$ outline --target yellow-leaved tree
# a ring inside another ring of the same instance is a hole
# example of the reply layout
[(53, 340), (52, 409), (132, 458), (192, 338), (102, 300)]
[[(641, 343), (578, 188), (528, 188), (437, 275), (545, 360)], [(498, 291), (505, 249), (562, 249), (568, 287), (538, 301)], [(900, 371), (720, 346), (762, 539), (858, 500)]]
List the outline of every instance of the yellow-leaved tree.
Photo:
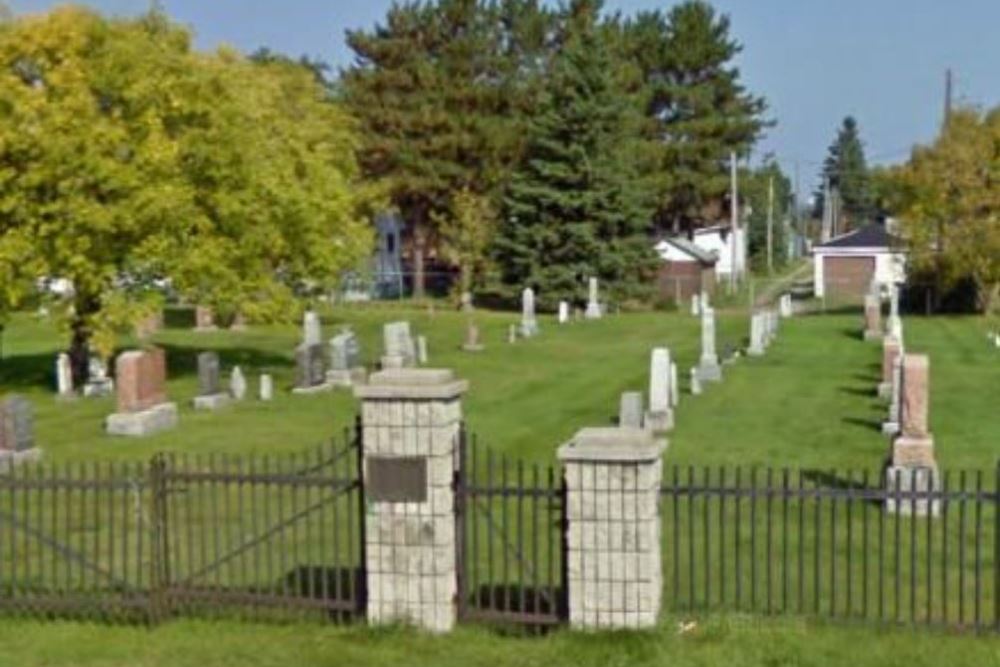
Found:
[(107, 19), (87, 9), (70, 6), (0, 22), (0, 288), (5, 304), (17, 304), (41, 278), (67, 278), (74, 289), (67, 316), (75, 381), (85, 377), (88, 348), (93, 340), (105, 356), (111, 353), (116, 329), (145, 315), (166, 284), (186, 297), (230, 313), (240, 311), (254, 319), (275, 319), (287, 313), (296, 290), (303, 285), (326, 286), (368, 254), (372, 236), (362, 214), (369, 195), (358, 183), (353, 124), (307, 68), (281, 63), (258, 64), (231, 50), (202, 54), (191, 47), (191, 35), (156, 9), (136, 19)]

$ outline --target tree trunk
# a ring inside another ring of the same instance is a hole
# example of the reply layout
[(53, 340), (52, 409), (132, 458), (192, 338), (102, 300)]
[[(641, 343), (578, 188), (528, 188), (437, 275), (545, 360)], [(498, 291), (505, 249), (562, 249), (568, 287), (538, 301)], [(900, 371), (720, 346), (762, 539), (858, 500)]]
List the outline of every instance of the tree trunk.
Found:
[(424, 264), (427, 238), (426, 237), (426, 207), (418, 206), (413, 217), (412, 240), (413, 262), (413, 299), (423, 299), (426, 293), (425, 270)]
[(72, 380), (74, 388), (82, 388), (89, 378), (89, 364), (90, 352), (89, 343), (92, 333), (89, 323), (89, 318), (99, 310), (99, 303), (96, 299), (84, 296), (78, 296), (75, 302), (75, 310), (71, 324), (71, 336), (69, 352)]
[(987, 316), (992, 316), (1000, 302), (1000, 283), (983, 281), (977, 279), (977, 297), (978, 305), (982, 313)]

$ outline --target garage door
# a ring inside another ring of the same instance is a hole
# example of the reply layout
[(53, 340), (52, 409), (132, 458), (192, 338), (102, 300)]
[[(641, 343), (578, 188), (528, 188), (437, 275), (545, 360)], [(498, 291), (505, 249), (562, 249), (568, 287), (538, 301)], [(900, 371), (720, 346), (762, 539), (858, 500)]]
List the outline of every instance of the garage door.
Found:
[(824, 267), (825, 292), (828, 296), (847, 297), (861, 299), (868, 290), (875, 273), (875, 257), (826, 257)]

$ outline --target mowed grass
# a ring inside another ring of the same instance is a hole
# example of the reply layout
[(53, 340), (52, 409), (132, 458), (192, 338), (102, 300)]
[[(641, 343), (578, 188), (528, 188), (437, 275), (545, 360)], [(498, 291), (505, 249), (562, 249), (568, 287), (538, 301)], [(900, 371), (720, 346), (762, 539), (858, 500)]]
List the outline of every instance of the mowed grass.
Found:
[(223, 622), (173, 622), (152, 629), (53, 622), (5, 621), (0, 627), (0, 664), (21, 667), (223, 667), (348, 666), (467, 667), (542, 666), (561, 665), (613, 667), (730, 665), (815, 667), (849, 664), (855, 667), (913, 667), (945, 665), (987, 667), (1000, 664), (1000, 639), (849, 626), (824, 625), (793, 619), (752, 619), (745, 617), (718, 617), (698, 620), (690, 630), (681, 634), (677, 627), (684, 619), (670, 618), (654, 631), (639, 633), (588, 634), (559, 631), (544, 637), (511, 636), (481, 628), (463, 627), (446, 636), (432, 636), (405, 629), (372, 630), (361, 627), (340, 627), (305, 624), (273, 626)]
[[(541, 335), (509, 345), (506, 328), (518, 320), (516, 313), (476, 312), (486, 350), (478, 354), (461, 351), (467, 318), (452, 311), (383, 306), (333, 310), (324, 314), (324, 335), (331, 336), (346, 323), (361, 337), (365, 362), (374, 366), (381, 352), (381, 324), (396, 319), (409, 319), (415, 331), (429, 337), (430, 366), (451, 368), (471, 385), (463, 406), (471, 432), (494, 450), (529, 462), (552, 463), (556, 448), (579, 428), (613, 423), (621, 391), (647, 389), (649, 349), (669, 345), (680, 368), (682, 396), (666, 461), (683, 465), (748, 465), (834, 469), (878, 469), (888, 449), (879, 429), (886, 407), (875, 395), (881, 355), (881, 345), (860, 340), (860, 314), (807, 315), (784, 322), (779, 339), (764, 358), (745, 358), (725, 367), (723, 383), (706, 385), (704, 396), (689, 396), (687, 370), (698, 362), (699, 321), (685, 313), (626, 314), (560, 326), (550, 317), (541, 317)], [(26, 315), (15, 318), (4, 335), (4, 359), (0, 366), (0, 391), (25, 393), (37, 407), (36, 438), (51, 461), (106, 459), (142, 460), (160, 451), (243, 454), (296, 452), (329, 440), (351, 425), (358, 407), (348, 390), (311, 396), (292, 395), (293, 353), (300, 331), (296, 326), (251, 327), (247, 332), (198, 333), (184, 329), (164, 329), (154, 340), (168, 350), (170, 398), (182, 409), (179, 428), (143, 440), (105, 436), (102, 419), (115, 408), (113, 398), (57, 401), (52, 390), (55, 355), (62, 339), (51, 323)], [(989, 468), (996, 462), (1000, 432), (997, 390), (1000, 386), (1000, 352), (987, 343), (985, 322), (978, 318), (906, 318), (907, 350), (931, 354), (932, 426), (937, 442), (939, 462), (945, 467)], [(226, 379), (233, 364), (240, 364), (249, 378), (251, 399), (216, 413), (196, 412), (189, 405), (196, 392), (196, 354), (208, 348), (220, 352)], [(748, 330), (745, 311), (720, 311), (719, 349), (742, 343)], [(259, 372), (274, 374), (277, 390), (274, 402), (262, 403), (254, 399)]]

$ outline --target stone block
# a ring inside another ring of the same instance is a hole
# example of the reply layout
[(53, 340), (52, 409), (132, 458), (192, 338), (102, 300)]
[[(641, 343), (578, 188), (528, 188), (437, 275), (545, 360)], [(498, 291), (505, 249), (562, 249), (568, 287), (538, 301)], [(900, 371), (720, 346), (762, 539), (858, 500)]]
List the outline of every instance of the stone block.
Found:
[(885, 473), (886, 488), (889, 493), (886, 499), (885, 508), (888, 513), (898, 513), (902, 515), (923, 516), (939, 516), (941, 508), (941, 499), (930, 496), (930, 492), (940, 488), (939, 474), (936, 465), (924, 467), (915, 467), (887, 466)]
[(106, 419), (106, 432), (111, 435), (116, 435), (138, 437), (146, 436), (175, 427), (178, 420), (177, 406), (173, 403), (162, 403), (141, 411), (135, 412), (120, 412), (109, 415)]
[(231, 400), (230, 396), (225, 393), (218, 393), (216, 394), (196, 396), (193, 400), (193, 405), (194, 409), (212, 411), (220, 409), (230, 404)]
[(0, 450), (0, 475), (11, 473), (16, 468), (22, 465), (41, 462), (43, 455), (41, 448), (34, 447), (34, 448), (16, 451), (10, 450)]

